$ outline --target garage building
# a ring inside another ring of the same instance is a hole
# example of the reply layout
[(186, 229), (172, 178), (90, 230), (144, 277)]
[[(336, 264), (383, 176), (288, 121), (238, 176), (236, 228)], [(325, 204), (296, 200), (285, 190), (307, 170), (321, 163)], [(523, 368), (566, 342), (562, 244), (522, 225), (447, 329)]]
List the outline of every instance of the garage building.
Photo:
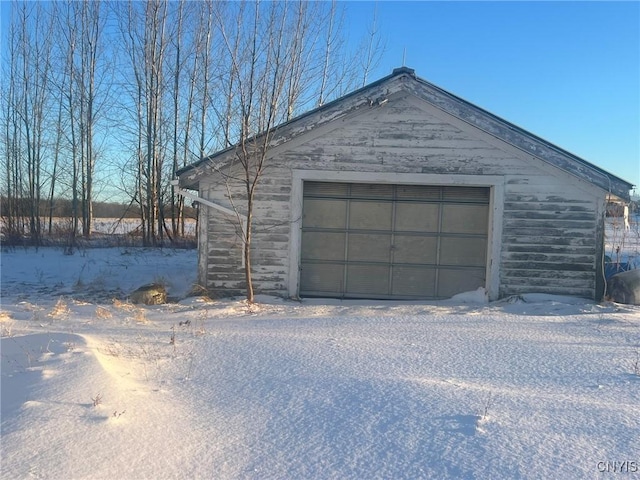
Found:
[[(281, 125), (275, 132), (268, 153), (268, 168), (260, 183), (255, 205), (252, 250), (253, 279), (256, 292), (279, 296), (390, 299), (440, 299), (484, 286), (491, 300), (528, 291), (601, 298), (603, 292), (604, 216), (607, 200), (628, 201), (632, 184), (416, 76), (413, 70), (403, 66), (384, 78)], [(242, 185), (228, 181), (236, 156), (233, 146), (178, 171), (180, 189), (192, 190), (199, 200), (199, 283), (213, 295), (239, 295), (245, 289), (241, 242), (236, 211), (242, 214)]]

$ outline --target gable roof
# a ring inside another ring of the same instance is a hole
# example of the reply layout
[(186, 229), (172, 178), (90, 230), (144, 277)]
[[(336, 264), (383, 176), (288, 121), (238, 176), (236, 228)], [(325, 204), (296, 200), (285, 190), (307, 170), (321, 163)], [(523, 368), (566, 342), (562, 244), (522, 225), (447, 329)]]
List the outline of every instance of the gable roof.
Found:
[[(393, 69), (392, 74), (317, 108), (309, 111), (276, 127), (273, 132), (271, 147), (282, 145), (295, 138), (320, 126), (355, 113), (363, 109), (383, 104), (394, 93), (407, 92), (453, 116), (543, 161), (590, 183), (615, 196), (628, 201), (632, 184), (581, 158), (503, 119), (423, 79), (417, 77), (414, 70), (406, 67)], [(197, 186), (200, 179), (210, 172), (214, 165), (233, 155), (236, 145), (215, 153), (179, 170), (177, 174), (181, 186), (188, 188)]]

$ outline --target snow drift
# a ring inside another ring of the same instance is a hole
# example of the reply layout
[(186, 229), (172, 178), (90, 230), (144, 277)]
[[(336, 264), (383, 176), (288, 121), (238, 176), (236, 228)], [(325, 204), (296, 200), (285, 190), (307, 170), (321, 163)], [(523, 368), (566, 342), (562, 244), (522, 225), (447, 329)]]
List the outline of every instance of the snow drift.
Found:
[[(159, 263), (155, 253), (135, 252), (136, 262), (124, 261), (116, 249), (67, 258), (52, 252), (2, 254), (2, 273), (2, 478), (102, 479), (237, 478), (586, 478), (617, 469), (637, 473), (640, 431), (640, 307), (545, 295), (524, 295), (488, 304), (479, 290), (445, 302), (289, 301), (265, 297), (251, 307), (241, 300), (209, 301), (200, 297), (158, 306), (136, 306), (108, 296), (119, 288), (99, 274), (106, 269), (126, 283), (145, 284), (160, 276), (171, 279), (175, 290), (186, 288), (177, 281), (185, 271), (195, 273), (195, 259), (165, 250)], [(52, 295), (40, 287), (37, 276), (25, 274), (38, 268), (44, 278), (55, 278), (42, 260), (64, 266)], [(84, 267), (82, 284), (91, 288), (90, 295), (74, 282), (83, 263), (92, 262), (92, 275)]]

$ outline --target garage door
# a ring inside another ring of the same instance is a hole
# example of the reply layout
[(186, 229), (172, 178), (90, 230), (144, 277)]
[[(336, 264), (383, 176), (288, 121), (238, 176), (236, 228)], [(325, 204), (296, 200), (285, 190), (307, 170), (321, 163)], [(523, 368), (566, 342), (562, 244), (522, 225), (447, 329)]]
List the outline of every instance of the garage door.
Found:
[(490, 188), (344, 183), (304, 182), (300, 285), (300, 295), (346, 298), (408, 299), (430, 299), (447, 298), (457, 293), (473, 290), (485, 284)]

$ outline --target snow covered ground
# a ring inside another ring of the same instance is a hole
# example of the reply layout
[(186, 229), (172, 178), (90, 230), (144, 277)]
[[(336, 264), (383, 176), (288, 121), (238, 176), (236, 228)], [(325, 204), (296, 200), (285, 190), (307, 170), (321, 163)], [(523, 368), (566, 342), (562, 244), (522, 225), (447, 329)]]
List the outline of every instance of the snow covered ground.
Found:
[(195, 251), (125, 249), (93, 249), (66, 256), (56, 249), (2, 252), (1, 363), (1, 478), (100, 479), (294, 479), (601, 478), (640, 476), (640, 307), (595, 303), (577, 298), (529, 295), (488, 304), (477, 291), (447, 301), (402, 303), (311, 300), (300, 303), (264, 297), (250, 309), (242, 300), (208, 301), (199, 297), (155, 307), (133, 306), (122, 299), (132, 289), (154, 280), (166, 283), (172, 296), (181, 297), (189, 290), (197, 269)]

